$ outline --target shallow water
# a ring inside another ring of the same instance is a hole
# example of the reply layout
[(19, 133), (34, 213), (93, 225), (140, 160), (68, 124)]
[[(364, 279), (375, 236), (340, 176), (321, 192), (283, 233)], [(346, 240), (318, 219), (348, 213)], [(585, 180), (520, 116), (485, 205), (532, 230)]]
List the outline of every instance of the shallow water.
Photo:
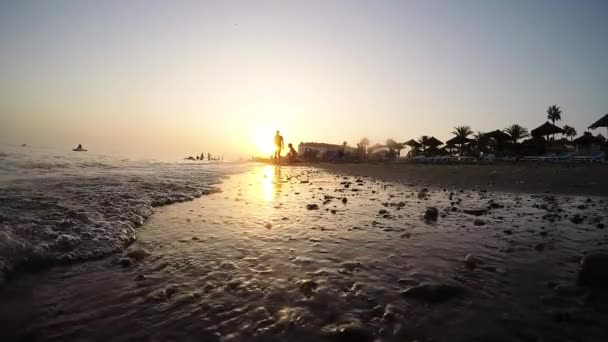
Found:
[[(61, 267), (16, 278), (1, 291), (0, 321), (5, 322), (2, 334), (11, 339), (27, 337), (35, 340), (110, 339), (244, 341), (256, 340), (427, 341), (604, 341), (608, 329), (601, 324), (608, 318), (608, 302), (601, 296), (577, 285), (578, 260), (586, 253), (606, 249), (608, 234), (598, 227), (608, 206), (605, 198), (537, 196), (454, 189), (429, 188), (425, 196), (419, 195), (422, 185), (386, 183), (366, 178), (344, 177), (309, 168), (259, 166), (248, 172), (229, 177), (220, 187), (223, 192), (161, 208), (137, 232), (137, 242), (128, 248), (128, 252), (144, 248), (150, 255), (123, 268), (118, 257)], [(423, 283), (449, 284), (461, 290), (455, 296), (434, 301), (404, 296), (404, 289)], [(440, 214), (436, 221), (423, 219), (427, 206), (437, 207)], [(479, 259), (476, 267), (467, 267), (462, 259), (469, 253)], [(479, 218), (462, 212), (472, 208), (489, 210)], [(584, 221), (575, 225), (570, 219), (579, 213)], [(318, 209), (307, 210), (307, 204), (318, 204)]]
[(212, 191), (223, 175), (239, 169), (236, 165), (218, 165), (196, 162), (162, 162), (149, 160), (139, 161), (90, 153), (66, 152), (38, 149), (0, 147), (0, 284), (3, 276), (16, 268), (34, 268), (44, 265), (103, 257), (121, 250), (124, 245), (132, 241), (135, 231), (153, 212), (153, 208), (161, 205), (190, 200)]

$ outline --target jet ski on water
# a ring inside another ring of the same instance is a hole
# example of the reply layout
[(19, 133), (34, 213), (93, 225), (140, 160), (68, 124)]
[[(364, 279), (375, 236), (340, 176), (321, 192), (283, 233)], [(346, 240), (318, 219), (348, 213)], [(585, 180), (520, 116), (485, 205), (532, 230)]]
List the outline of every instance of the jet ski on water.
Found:
[(83, 148), (81, 144), (80, 143), (77, 147), (72, 150), (72, 151), (81, 152), (86, 152), (87, 150)]

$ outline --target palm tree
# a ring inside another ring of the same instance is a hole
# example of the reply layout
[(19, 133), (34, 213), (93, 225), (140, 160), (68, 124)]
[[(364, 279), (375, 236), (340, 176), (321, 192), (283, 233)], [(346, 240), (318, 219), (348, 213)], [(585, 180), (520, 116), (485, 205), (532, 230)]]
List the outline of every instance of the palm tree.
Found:
[[(474, 133), (469, 125), (463, 125), (462, 126), (458, 126), (454, 127), (454, 131), (452, 132), (456, 137), (464, 139), (468, 139), (468, 136), (473, 134)], [(461, 141), (460, 145), (460, 150), (458, 151), (462, 154), (463, 143)]]
[(361, 139), (359, 144), (362, 149), (363, 155), (363, 159), (367, 159), (367, 154), (370, 143), (369, 139), (366, 137), (365, 137)]
[(518, 124), (514, 124), (502, 130), (506, 133), (511, 137), (512, 141), (516, 146), (518, 141), (519, 140), (527, 137), (530, 136), (530, 135), (527, 129), (524, 127)]
[(451, 133), (458, 137), (463, 138), (468, 138), (468, 136), (473, 134), (474, 133), (471, 128), (471, 127), (467, 125), (462, 125), (464, 126), (458, 126), (454, 127), (454, 131)]
[(564, 135), (568, 137), (570, 137), (570, 141), (574, 140), (573, 139), (577, 134), (577, 132), (575, 128), (571, 126), (567, 125), (566, 124), (563, 128), (565, 132)]
[(397, 143), (395, 140), (391, 139), (387, 139), (386, 142), (386, 146), (389, 150), (389, 154), (392, 156), (400, 156), (400, 149), (401, 151), (404, 147), (404, 145), (400, 143)]
[(560, 121), (562, 112), (560, 108), (560, 107), (553, 105), (551, 106), (549, 106), (547, 110), (547, 116), (548, 120), (552, 121), (552, 122), (554, 125), (556, 121)]
[(426, 148), (429, 138), (430, 140), (429, 136), (424, 135), (417, 139), (417, 141), (421, 144), (422, 150), (422, 152), (425, 153)]

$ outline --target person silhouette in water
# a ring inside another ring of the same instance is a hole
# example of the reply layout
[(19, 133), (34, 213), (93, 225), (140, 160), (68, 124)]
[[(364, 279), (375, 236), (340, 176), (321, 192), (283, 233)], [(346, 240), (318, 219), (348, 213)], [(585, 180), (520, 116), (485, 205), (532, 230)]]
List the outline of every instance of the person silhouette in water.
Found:
[(284, 147), (284, 142), (283, 138), (280, 134), (280, 130), (277, 130), (274, 139), (274, 143), (276, 148), (274, 156), (275, 162), (275, 164), (280, 164), (281, 152)]

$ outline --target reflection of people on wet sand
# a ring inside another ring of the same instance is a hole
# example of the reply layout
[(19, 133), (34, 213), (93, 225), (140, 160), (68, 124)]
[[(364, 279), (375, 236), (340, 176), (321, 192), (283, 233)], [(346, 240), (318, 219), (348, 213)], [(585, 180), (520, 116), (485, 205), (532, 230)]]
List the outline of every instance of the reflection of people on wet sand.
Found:
[(297, 161), (298, 154), (296, 150), (294, 149), (292, 144), (290, 142), (288, 145), (289, 152), (287, 154), (288, 159), (288, 163), (293, 163)]
[(280, 134), (280, 130), (277, 130), (274, 139), (274, 143), (276, 148), (274, 156), (275, 161), (276, 165), (280, 163), (281, 152), (284, 147), (284, 142), (283, 138)]

